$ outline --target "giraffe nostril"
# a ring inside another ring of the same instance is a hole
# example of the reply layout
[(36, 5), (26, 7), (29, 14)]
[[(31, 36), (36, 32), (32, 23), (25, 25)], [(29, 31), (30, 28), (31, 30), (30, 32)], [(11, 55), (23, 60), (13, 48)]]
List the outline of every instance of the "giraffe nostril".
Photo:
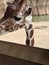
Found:
[(7, 25), (5, 28), (5, 31), (9, 31), (9, 27)]
[(0, 26), (0, 30), (2, 27), (3, 26)]

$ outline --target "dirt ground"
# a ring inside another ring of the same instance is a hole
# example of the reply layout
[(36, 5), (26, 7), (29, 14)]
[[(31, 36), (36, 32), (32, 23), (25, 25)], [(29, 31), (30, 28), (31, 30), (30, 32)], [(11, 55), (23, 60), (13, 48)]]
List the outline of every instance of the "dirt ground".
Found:
[[(34, 46), (38, 47), (43, 48), (49, 49), (49, 22), (47, 21), (43, 22), (36, 22), (32, 23), (34, 24), (34, 36), (35, 42)], [(25, 29), (23, 28), (24, 29), (20, 29), (16, 31), (10, 33), (0, 36), (0, 40), (2, 40), (12, 42), (19, 43), (25, 45), (26, 34), (25, 33)]]

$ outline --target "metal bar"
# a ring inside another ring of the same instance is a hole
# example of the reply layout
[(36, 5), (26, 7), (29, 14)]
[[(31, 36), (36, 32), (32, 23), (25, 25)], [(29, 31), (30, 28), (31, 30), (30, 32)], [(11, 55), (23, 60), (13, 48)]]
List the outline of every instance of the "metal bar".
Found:
[(48, 49), (44, 49), (35, 47), (33, 47), (22, 45), (17, 44), (3, 41), (0, 41), (0, 54), (11, 56), (13, 57), (22, 59), (33, 62), (45, 65), (49, 65), (49, 50)]

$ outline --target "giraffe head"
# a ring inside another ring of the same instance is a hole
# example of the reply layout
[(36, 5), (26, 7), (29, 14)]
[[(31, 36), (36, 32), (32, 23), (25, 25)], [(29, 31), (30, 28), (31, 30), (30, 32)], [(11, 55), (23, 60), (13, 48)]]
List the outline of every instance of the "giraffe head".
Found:
[[(8, 4), (7, 10), (6, 9), (5, 16), (1, 19), (2, 22), (0, 23), (0, 30), (2, 34), (2, 32), (6, 32), (7, 29), (9, 31), (10, 28), (10, 31), (11, 31), (11, 26), (13, 31), (13, 26), (15, 24), (15, 22), (13, 23), (13, 20), (12, 21), (10, 19), (9, 20), (7, 20), (8, 18), (13, 18), (14, 16), (17, 16), (17, 13), (19, 14), (19, 11), (22, 11), (26, 7), (23, 5), (26, 0), (14, 0), (12, 3), (9, 2), (7, 3)], [(21, 21), (22, 19), (19, 21), (18, 22), (20, 22), (22, 25), (20, 25), (21, 28), (23, 26), (23, 22)], [(23, 18), (23, 17), (22, 17)], [(17, 25), (16, 25), (17, 26)], [(17, 28), (17, 27), (16, 28)]]

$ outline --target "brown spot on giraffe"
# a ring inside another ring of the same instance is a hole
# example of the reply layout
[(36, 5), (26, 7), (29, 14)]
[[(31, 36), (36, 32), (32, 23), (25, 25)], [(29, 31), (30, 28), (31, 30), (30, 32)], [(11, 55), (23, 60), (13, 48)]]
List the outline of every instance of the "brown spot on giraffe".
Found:
[(31, 41), (32, 44), (30, 45), (33, 46), (34, 44), (34, 37)]
[(28, 30), (32, 28), (32, 24), (30, 24)]
[(34, 34), (34, 31), (33, 28), (30, 32), (30, 37), (31, 39)]
[(30, 45), (30, 40), (28, 39), (26, 39), (26, 45)]

